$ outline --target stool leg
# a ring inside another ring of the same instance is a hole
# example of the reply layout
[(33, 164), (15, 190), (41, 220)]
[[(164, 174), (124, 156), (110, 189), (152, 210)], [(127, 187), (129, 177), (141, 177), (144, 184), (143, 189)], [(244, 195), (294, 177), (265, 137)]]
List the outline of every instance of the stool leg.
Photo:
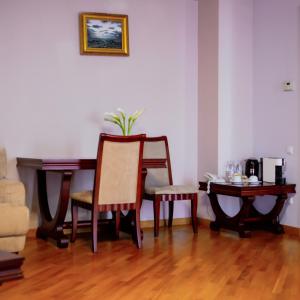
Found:
[(140, 248), (142, 247), (141, 229), (140, 224), (140, 210), (138, 209), (136, 209), (134, 213), (135, 217), (135, 221), (136, 237), (137, 247)]
[(98, 211), (97, 211), (93, 209), (92, 212), (92, 250), (95, 254), (97, 251), (98, 233)]
[(153, 202), (154, 216), (154, 236), (157, 237), (158, 237), (159, 233), (159, 229), (160, 213), (160, 197), (156, 195)]
[(195, 193), (191, 201), (191, 212), (192, 222), (193, 232), (196, 233), (198, 232), (198, 226), (197, 211), (198, 199), (198, 195), (199, 194)]
[(115, 238), (118, 239), (119, 239), (119, 235), (120, 221), (120, 210), (118, 210), (114, 212), (115, 226)]
[(77, 233), (78, 214), (78, 207), (72, 199), (71, 203), (71, 207), (72, 221), (72, 227), (71, 242), (75, 242)]
[(168, 223), (168, 227), (172, 227), (173, 217), (174, 207), (174, 203), (173, 201), (169, 201), (169, 216)]

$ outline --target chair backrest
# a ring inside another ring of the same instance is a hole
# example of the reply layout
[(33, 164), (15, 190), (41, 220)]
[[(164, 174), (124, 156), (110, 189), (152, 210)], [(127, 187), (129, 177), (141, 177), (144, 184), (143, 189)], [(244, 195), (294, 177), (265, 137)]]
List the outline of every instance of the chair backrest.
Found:
[(151, 168), (147, 168), (147, 174), (145, 183), (145, 187), (157, 187), (171, 185), (173, 184), (172, 174), (171, 167), (169, 150), (167, 136), (160, 136), (158, 137), (146, 137), (144, 144), (144, 148), (143, 159), (166, 159), (166, 164), (164, 168), (163, 167)]
[(5, 178), (7, 174), (7, 161), (6, 152), (4, 148), (0, 148), (0, 179)]
[(97, 163), (94, 186), (93, 201), (94, 205), (106, 205), (129, 204), (136, 204), (141, 201), (142, 183), (142, 159), (143, 147), (145, 135), (123, 136), (115, 136), (101, 133), (99, 140), (97, 159)]

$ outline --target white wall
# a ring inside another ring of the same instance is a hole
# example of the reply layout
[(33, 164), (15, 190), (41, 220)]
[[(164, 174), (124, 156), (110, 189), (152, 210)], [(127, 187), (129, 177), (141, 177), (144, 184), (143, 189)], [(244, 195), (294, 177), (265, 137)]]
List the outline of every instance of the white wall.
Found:
[(219, 147), (218, 151), (219, 159), (219, 173), (224, 175), (226, 164), (229, 160), (234, 160), (241, 161), (253, 155), (253, 112), (252, 91), (253, 87), (252, 76), (253, 54), (252, 56), (253, 42), (253, 1), (229, 0), (220, 0), (219, 3), (219, 99), (219, 122), (218, 126), (219, 132)]
[[(227, 160), (267, 155), (287, 157), (287, 179), (300, 185), (299, 148), (300, 113), (299, 98), (300, 0), (199, 0), (199, 42), (197, 46), (197, 1), (191, 0), (139, 0), (75, 1), (1, 0), (0, 5), (0, 35), (3, 41), (0, 50), (0, 144), (7, 147), (9, 158), (9, 176), (16, 179), (15, 156), (71, 157), (95, 157), (99, 131), (118, 132), (103, 122), (103, 114), (120, 106), (129, 111), (144, 107), (145, 113), (136, 124), (135, 132), (145, 132), (151, 135), (167, 134), (170, 141), (174, 178), (175, 183), (196, 183), (206, 171), (223, 173)], [(84, 11), (120, 13), (129, 14), (130, 57), (79, 56), (78, 13)], [(296, 194), (295, 204), (286, 207), (282, 223), (300, 227), (300, 209), (299, 198)], [(72, 186), (73, 190), (91, 186), (91, 172), (83, 172), (75, 176)], [(28, 204), (36, 210), (34, 174), (27, 174)], [(212, 217), (207, 197), (202, 194), (199, 211), (201, 217)], [(51, 174), (49, 190), (53, 204), (57, 194), (58, 177)], [(280, 89), (283, 80), (294, 80), (296, 92), (285, 93)], [(177, 205), (174, 217), (185, 217), (189, 215), (189, 205)], [(152, 206), (145, 202), (142, 214), (143, 219), (152, 219)], [(285, 151), (288, 145), (294, 146), (295, 154), (289, 157)], [(197, 96), (197, 67), (199, 71), (199, 107)], [(234, 212), (237, 204), (228, 202), (230, 212)]]
[[(252, 101), (253, 75), (252, 65), (253, 59), (252, 51), (253, 47), (253, 1), (221, 0), (216, 1), (200, 0), (199, 5), (199, 162), (199, 179), (207, 171), (220, 174), (224, 177), (226, 164), (230, 160), (240, 161), (253, 156), (253, 105)], [(229, 215), (235, 214), (239, 208), (238, 198), (227, 197), (220, 204)], [(214, 218), (207, 196), (202, 194), (200, 205), (200, 216), (207, 218)]]
[[(285, 157), (287, 160), (287, 169), (286, 176), (288, 181), (300, 185), (299, 147), (300, 121), (299, 91), (300, 85), (299, 73), (300, 53), (300, 0), (254, 0), (254, 95), (253, 99), (254, 107), (254, 138), (255, 152), (256, 156), (272, 156)], [(296, 193), (294, 204), (286, 207), (282, 222), (294, 226), (300, 227), (300, 208), (299, 197)], [(284, 92), (282, 89), (282, 83), (287, 80), (292, 80), (295, 85), (295, 91), (291, 92)], [(294, 148), (294, 155), (288, 155), (286, 150), (291, 144)]]
[[(235, 161), (243, 164), (245, 159), (253, 156), (253, 108), (252, 95), (253, 83), (252, 79), (253, 73), (252, 67), (253, 63), (253, 57), (252, 53), (253, 45), (253, 1), (229, 0), (219, 0), (219, 83), (218, 90), (219, 94), (218, 101), (219, 110), (218, 115), (218, 173), (224, 176), (226, 167), (227, 161)], [(228, 197), (224, 197), (220, 204), (229, 215), (235, 215), (239, 210), (240, 204), (238, 198)]]
[[(199, 15), (199, 26), (202, 26), (201, 17), (212, 22), (213, 26), (205, 34), (212, 40), (218, 38), (218, 42), (207, 44), (206, 53), (203, 58), (200, 50), (204, 47), (201, 43), (206, 41), (199, 36), (199, 123), (207, 129), (207, 125), (200, 119), (200, 115), (207, 112), (200, 109), (208, 105), (216, 105), (218, 112), (218, 118), (213, 113), (210, 139), (218, 138), (218, 173), (224, 176), (224, 168), (228, 160), (239, 160), (254, 156), (258, 158), (265, 156), (287, 157), (287, 170), (286, 174), (288, 182), (300, 183), (299, 149), (300, 143), (299, 133), (300, 129), (299, 81), (300, 25), (300, 0), (255, 0), (251, 1), (231, 0), (224, 0), (212, 1), (200, 0)], [(299, 197), (296, 193), (293, 206), (286, 204), (281, 217), (281, 222), (290, 225), (300, 227), (300, 208)], [(215, 172), (215, 166), (210, 162), (215, 150), (208, 154), (201, 150), (201, 137), (199, 133), (199, 179), (205, 170), (201, 164), (206, 165), (211, 164), (211, 170)], [(205, 78), (201, 74), (201, 61), (206, 62), (205, 67), (218, 74), (218, 81), (215, 77), (210, 81), (210, 85), (206, 85)], [(238, 203), (232, 198), (227, 197), (226, 201), (220, 201), (223, 207), (230, 215), (238, 211)], [(270, 197), (256, 203), (260, 210), (267, 212), (273, 206), (274, 200)], [(214, 94), (211, 87), (214, 83), (219, 92), (217, 106), (214, 97), (201, 97), (204, 90), (202, 82), (205, 88), (211, 88), (210, 96)], [(282, 83), (285, 79), (295, 82), (295, 92), (282, 92)], [(211, 217), (210, 207), (204, 195), (201, 203), (207, 206), (202, 209), (208, 213), (202, 215)], [(287, 155), (287, 146), (294, 146), (294, 155)], [(215, 56), (217, 46), (218, 52), (218, 62)], [(215, 17), (217, 8), (219, 17)], [(214, 29), (218, 22), (218, 30)], [(216, 72), (216, 62), (218, 63)]]
[[(0, 143), (7, 148), (9, 163), (9, 177), (14, 178), (18, 176), (15, 166), (15, 157), (95, 157), (99, 131), (118, 132), (103, 121), (103, 113), (121, 107), (130, 112), (140, 108), (145, 108), (145, 112), (137, 122), (134, 132), (145, 132), (149, 135), (167, 134), (169, 140), (173, 166), (174, 183), (196, 183), (197, 179), (197, 2), (192, 0), (134, 0), (80, 1), (54, 0), (50, 1), (30, 0), (25, 1), (9, 0), (2, 0), (0, 4), (0, 35), (2, 42), (0, 50)], [(100, 12), (129, 14), (130, 57), (87, 56), (79, 56), (79, 47), (78, 16), (80, 12)], [(87, 172), (74, 179), (72, 190), (91, 186), (91, 174)], [(174, 217), (187, 217), (190, 213), (188, 204), (184, 203), (176, 206)], [(142, 213), (142, 219), (152, 218), (152, 205), (145, 203)], [(28, 204), (31, 208), (36, 206), (34, 194), (31, 190), (28, 197)], [(50, 189), (53, 203), (56, 195), (55, 184), (51, 184)], [(34, 177), (32, 174), (26, 188), (33, 186)], [(51, 176), (53, 182), (59, 180)]]

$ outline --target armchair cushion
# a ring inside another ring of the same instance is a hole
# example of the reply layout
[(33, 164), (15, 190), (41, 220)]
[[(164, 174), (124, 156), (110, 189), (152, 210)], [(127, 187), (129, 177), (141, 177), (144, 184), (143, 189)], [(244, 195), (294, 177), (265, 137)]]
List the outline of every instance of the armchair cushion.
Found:
[(22, 182), (14, 180), (10, 180), (6, 179), (7, 169), (6, 149), (0, 148), (0, 250), (12, 252), (18, 252), (23, 250), (25, 244), (26, 236), (29, 226), (29, 210), (25, 204), (25, 188)]
[(3, 180), (0, 180), (0, 204), (3, 203), (8, 203), (11, 205), (25, 205), (25, 189), (23, 183), (18, 181), (5, 179), (1, 179)]
[(19, 252), (23, 250), (25, 245), (26, 237), (27, 236), (23, 235), (21, 236), (3, 237), (0, 238), (0, 248), (2, 251), (15, 252)]
[(0, 203), (0, 237), (4, 237), (19, 236), (27, 234), (29, 223), (29, 209), (25, 206), (18, 206), (5, 203)]
[(154, 194), (158, 195), (169, 194), (191, 194), (198, 193), (198, 189), (197, 188), (193, 186), (177, 185), (167, 185), (169, 186), (155, 187), (145, 187), (145, 192), (148, 194)]
[(6, 177), (7, 167), (7, 163), (6, 152), (4, 148), (0, 148), (0, 179), (4, 178)]

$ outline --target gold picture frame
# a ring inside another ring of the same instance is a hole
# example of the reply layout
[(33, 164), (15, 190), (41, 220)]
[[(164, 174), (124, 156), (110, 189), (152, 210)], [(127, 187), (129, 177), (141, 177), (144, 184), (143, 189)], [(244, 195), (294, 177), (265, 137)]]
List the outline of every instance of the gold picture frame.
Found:
[(80, 13), (80, 53), (84, 55), (106, 55), (129, 56), (129, 45), (128, 22), (128, 16), (119, 14), (91, 13)]

